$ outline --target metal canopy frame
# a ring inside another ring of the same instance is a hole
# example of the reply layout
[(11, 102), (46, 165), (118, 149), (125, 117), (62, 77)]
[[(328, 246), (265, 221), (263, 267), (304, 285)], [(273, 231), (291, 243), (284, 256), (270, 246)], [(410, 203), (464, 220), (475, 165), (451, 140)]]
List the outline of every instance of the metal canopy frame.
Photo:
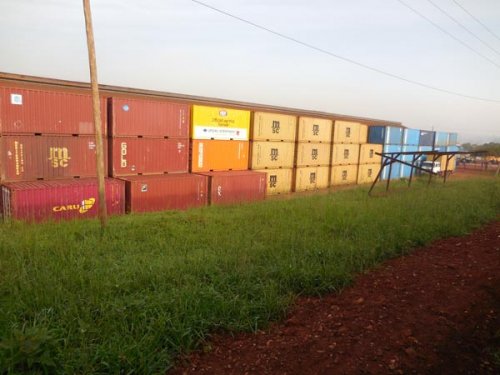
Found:
[[(429, 174), (428, 185), (430, 184), (434, 175), (438, 176), (439, 174), (435, 173), (431, 170), (422, 167), (417, 164), (422, 157), (431, 154), (433, 163), (441, 157), (446, 156), (445, 168), (442, 175), (443, 177), (443, 183), (446, 183), (447, 176), (452, 172), (448, 170), (449, 163), (452, 158), (457, 155), (471, 155), (485, 154), (485, 151), (468, 152), (460, 151), (448, 151), (444, 152), (432, 151), (412, 151), (408, 152), (390, 152), (374, 153), (377, 155), (382, 156), (382, 165), (375, 179), (372, 184), (368, 193), (370, 195), (375, 186), (380, 179), (382, 172), (386, 166), (389, 168), (388, 177), (386, 184), (386, 191), (388, 191), (390, 186), (392, 167), (393, 163), (399, 163), (411, 167), (410, 176), (409, 175), (408, 185), (410, 188), (414, 174), (414, 169)], [(413, 157), (411, 163), (398, 159), (399, 157), (408, 155)]]

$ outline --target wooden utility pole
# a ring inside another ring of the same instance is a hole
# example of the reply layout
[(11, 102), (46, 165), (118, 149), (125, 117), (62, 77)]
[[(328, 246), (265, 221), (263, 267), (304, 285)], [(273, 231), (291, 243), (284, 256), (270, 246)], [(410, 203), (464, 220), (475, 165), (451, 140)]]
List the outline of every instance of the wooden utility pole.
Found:
[(107, 224), (106, 197), (105, 190), (105, 175), (104, 160), (103, 143), (101, 117), (100, 104), (100, 100), (98, 84), (94, 39), (91, 13), (90, 4), (90, 0), (83, 0), (85, 18), (87, 41), (91, 82), (93, 105), (94, 125), (95, 129), (96, 147), (97, 172), (98, 184), (98, 198), (99, 203), (98, 207), (100, 220), (102, 228), (105, 228)]

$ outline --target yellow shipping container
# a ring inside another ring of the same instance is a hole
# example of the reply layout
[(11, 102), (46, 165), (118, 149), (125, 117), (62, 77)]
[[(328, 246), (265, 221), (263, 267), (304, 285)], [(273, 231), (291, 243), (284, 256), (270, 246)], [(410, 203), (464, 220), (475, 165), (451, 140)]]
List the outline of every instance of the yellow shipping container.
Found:
[(329, 183), (329, 167), (328, 166), (324, 167), (310, 167), (296, 168), (295, 187), (295, 191), (301, 191), (321, 189), (327, 188)]
[(193, 105), (192, 119), (191, 138), (202, 140), (212, 139), (217, 140), (249, 140), (250, 120), (250, 111), (233, 109), (222, 107), (214, 107)]
[(359, 163), (359, 158), (360, 144), (333, 144), (332, 151), (332, 160), (331, 165), (350, 165)]
[(294, 142), (296, 138), (297, 122), (297, 118), (294, 116), (281, 114), (262, 112), (255, 112), (254, 116), (252, 134), (252, 140), (273, 141), (283, 141)]
[(333, 122), (331, 120), (307, 117), (300, 117), (299, 119), (298, 142), (314, 142), (331, 143)]
[(291, 142), (279, 142), (257, 141), (251, 142), (251, 157), (250, 168), (253, 169), (278, 168), (292, 168), (294, 163), (295, 149), (295, 143)]
[(284, 169), (269, 169), (264, 171), (267, 175), (267, 186), (266, 195), (274, 195), (283, 193), (287, 193), (291, 192), (292, 188), (293, 169), (289, 168)]
[(360, 149), (359, 164), (381, 164), (382, 158), (380, 155), (376, 155), (376, 153), (382, 153), (383, 146), (379, 144), (361, 144)]
[(368, 142), (368, 126), (363, 124), (360, 124), (359, 138), (359, 142), (360, 144), (364, 144)]
[(331, 145), (324, 143), (297, 143), (297, 153), (296, 164), (298, 167), (313, 166), (321, 166), (330, 164), (330, 159)]
[(376, 164), (364, 164), (359, 166), (357, 182), (359, 184), (372, 183), (375, 179), (380, 170), (382, 164), (378, 163)]
[(333, 138), (333, 143), (360, 143), (360, 128), (361, 124), (356, 122), (342, 121), (335, 121), (334, 125)]
[(330, 185), (333, 186), (340, 185), (353, 184), (357, 184), (358, 165), (346, 165), (344, 166), (333, 166), (331, 169), (331, 181)]
[[(454, 171), (456, 167), (456, 156), (453, 156), (448, 162), (448, 166), (446, 170), (446, 165), (447, 157), (448, 156), (441, 156), (436, 159), (436, 161), (440, 163), (441, 172), (442, 171), (447, 170), (449, 171)], [(434, 156), (435, 155), (427, 155), (426, 161), (427, 160), (432, 161)]]

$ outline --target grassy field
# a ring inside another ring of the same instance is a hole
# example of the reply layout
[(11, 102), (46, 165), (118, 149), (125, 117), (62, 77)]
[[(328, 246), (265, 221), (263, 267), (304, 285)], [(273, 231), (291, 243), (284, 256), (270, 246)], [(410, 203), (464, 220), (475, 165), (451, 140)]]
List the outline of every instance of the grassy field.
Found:
[(187, 211), (118, 217), (112, 219), (106, 233), (101, 236), (97, 221), (82, 221), (36, 225), (9, 223), (0, 226), (0, 373), (42, 372), (53, 373), (132, 373), (143, 374), (163, 372), (172, 365), (176, 355), (194, 348), (211, 332), (225, 330), (253, 330), (282, 317), (297, 294), (315, 294), (338, 290), (349, 284), (354, 275), (388, 258), (400, 255), (437, 238), (463, 234), (497, 217), (500, 212), (500, 184), (498, 179), (477, 179), (435, 184), (430, 187), (419, 181), (410, 189), (402, 187), (385, 196), (368, 198), (366, 187), (326, 194), (222, 208), (213, 207)]

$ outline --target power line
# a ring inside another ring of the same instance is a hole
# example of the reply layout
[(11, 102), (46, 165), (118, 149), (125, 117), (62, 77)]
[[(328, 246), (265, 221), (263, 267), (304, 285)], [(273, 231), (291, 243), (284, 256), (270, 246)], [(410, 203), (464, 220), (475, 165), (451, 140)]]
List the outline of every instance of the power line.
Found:
[(270, 33), (279, 37), (298, 44), (313, 50), (358, 66), (371, 71), (396, 79), (412, 84), (432, 90), (456, 96), (482, 101), (496, 103), (500, 103), (500, 100), (496, 99), (484, 98), (460, 93), (430, 85), (425, 83), (409, 79), (383, 70), (334, 53), (321, 48), (286, 35), (237, 16), (203, 2), (196, 0), (190, 0), (193, 2), (217, 12), (252, 26)]
[(500, 65), (493, 60), (484, 55), (469, 45), (446, 30), (417, 10), (401, 0), (396, 0), (401, 4), (406, 7), (441, 31), (479, 56), (494, 65), (500, 69)]
[(451, 0), (458, 6), (466, 13), (478, 23), (487, 31), (497, 39), (500, 41), (500, 37), (497, 35), (482, 22), (472, 14), (458, 2), (454, 0)]
[(427, 1), (453, 21), (475, 38), (488, 48), (500, 56), (500, 52), (494, 48), (486, 42), (479, 37), (477, 35), (451, 15), (431, 0), (427, 0)]

